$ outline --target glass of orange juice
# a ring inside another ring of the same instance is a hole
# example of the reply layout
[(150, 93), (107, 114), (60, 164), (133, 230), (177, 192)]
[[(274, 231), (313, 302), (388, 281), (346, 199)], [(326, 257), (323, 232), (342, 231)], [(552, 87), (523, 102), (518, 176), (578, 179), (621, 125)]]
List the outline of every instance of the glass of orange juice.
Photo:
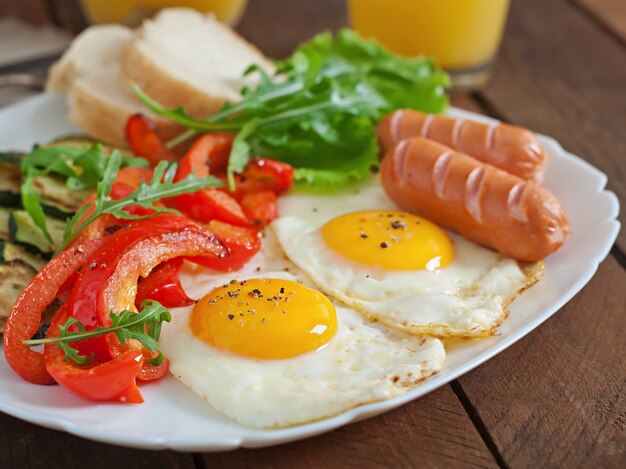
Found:
[(213, 12), (219, 20), (232, 26), (238, 23), (242, 16), (248, 0), (81, 0), (83, 10), (88, 21), (94, 24), (113, 23), (120, 23), (133, 27), (139, 25), (146, 18), (151, 16), (162, 8), (173, 7), (185, 7), (194, 8), (202, 12)]
[(407, 56), (423, 55), (432, 57), (451, 74), (453, 88), (470, 90), (479, 88), (488, 81), (490, 67), (500, 43), (509, 7), (509, 0), (347, 0), (352, 26), (364, 37), (375, 38), (392, 51)]

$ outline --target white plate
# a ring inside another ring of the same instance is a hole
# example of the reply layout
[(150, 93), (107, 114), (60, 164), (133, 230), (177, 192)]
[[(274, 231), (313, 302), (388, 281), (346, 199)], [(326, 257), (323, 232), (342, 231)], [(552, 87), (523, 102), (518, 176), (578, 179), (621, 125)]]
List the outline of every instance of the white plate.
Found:
[[(323, 421), (287, 429), (262, 430), (244, 427), (224, 418), (172, 377), (141, 387), (146, 403), (136, 406), (90, 403), (73, 396), (58, 386), (36, 386), (23, 381), (10, 371), (2, 353), (0, 360), (0, 410), (27, 421), (99, 441), (133, 447), (157, 449), (167, 448), (186, 451), (216, 451), (244, 447), (259, 447), (288, 442), (322, 433), (346, 424), (388, 411), (423, 395), (469, 371), (517, 341), (552, 315), (577, 293), (592, 277), (601, 261), (607, 256), (619, 230), (618, 214), (619, 204), (615, 194), (604, 190), (607, 180), (605, 175), (581, 159), (564, 151), (554, 139), (542, 136), (540, 140), (551, 156), (546, 184), (563, 202), (569, 214), (573, 229), (573, 236), (557, 253), (547, 259), (544, 279), (512, 304), (510, 317), (502, 326), (496, 337), (468, 342), (449, 348), (445, 369), (408, 393), (391, 400), (362, 406)], [(66, 109), (62, 97), (54, 95), (40, 95), (0, 111), (0, 149), (28, 149), (31, 145), (77, 131), (65, 121)], [(488, 120), (481, 116), (460, 110), (451, 110), (452, 114), (478, 120)]]

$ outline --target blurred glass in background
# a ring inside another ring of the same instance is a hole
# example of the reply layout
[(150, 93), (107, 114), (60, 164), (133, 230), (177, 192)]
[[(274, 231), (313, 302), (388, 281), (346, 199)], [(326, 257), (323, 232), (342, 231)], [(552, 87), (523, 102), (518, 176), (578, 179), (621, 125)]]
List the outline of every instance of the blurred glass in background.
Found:
[(453, 89), (460, 90), (475, 90), (483, 86), (489, 78), (490, 66), (497, 53), (501, 40), (509, 7), (509, 0), (348, 0), (348, 7), (352, 27), (365, 37), (377, 39), (392, 51), (407, 56), (423, 55), (432, 57), (451, 74)]
[(234, 25), (238, 23), (244, 12), (248, 0), (80, 0), (87, 20), (92, 24), (119, 23), (132, 27), (140, 25), (144, 19), (154, 15), (159, 9), (171, 7), (187, 7), (194, 8), (202, 12), (213, 12), (219, 20), (230, 25)]

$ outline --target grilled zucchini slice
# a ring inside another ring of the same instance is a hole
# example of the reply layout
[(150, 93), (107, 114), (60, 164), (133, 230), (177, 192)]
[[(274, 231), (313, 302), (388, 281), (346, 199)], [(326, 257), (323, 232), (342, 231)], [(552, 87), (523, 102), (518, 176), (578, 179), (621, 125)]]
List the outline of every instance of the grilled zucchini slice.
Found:
[(26, 286), (36, 274), (37, 270), (22, 260), (17, 259), (0, 264), (0, 332), (3, 332), (10, 311), (18, 297)]
[(34, 223), (32, 219), (28, 213), (22, 210), (16, 210), (10, 213), (9, 222), (9, 229), (14, 241), (28, 246), (34, 248), (41, 253), (45, 255), (50, 255), (62, 244), (64, 231), (66, 225), (65, 221), (50, 217), (46, 217), (47, 226), (52, 238), (52, 243), (46, 239), (45, 235), (41, 231)]
[(7, 262), (18, 259), (23, 261), (30, 265), (38, 271), (42, 269), (46, 262), (46, 261), (43, 257), (28, 250), (22, 246), (6, 240), (0, 240), (0, 263)]
[(0, 153), (0, 206), (18, 207), (20, 203), (20, 187), (22, 176), (18, 157), (17, 161), (11, 157), (14, 154)]
[(9, 208), (0, 207), (0, 240), (8, 240), (12, 239), (9, 224), (9, 219), (11, 211)]

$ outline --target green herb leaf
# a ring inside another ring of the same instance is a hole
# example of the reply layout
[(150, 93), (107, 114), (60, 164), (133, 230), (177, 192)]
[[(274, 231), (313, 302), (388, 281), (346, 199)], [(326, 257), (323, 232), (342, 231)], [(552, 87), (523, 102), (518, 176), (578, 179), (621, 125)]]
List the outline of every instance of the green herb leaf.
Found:
[[(111, 161), (101, 144), (95, 144), (88, 146), (63, 145), (37, 146), (21, 160), (21, 169), (24, 176), (21, 185), (21, 191), (22, 205), (38, 228), (42, 231), (46, 238), (51, 242), (51, 237), (48, 231), (40, 197), (33, 184), (35, 178), (41, 176), (52, 176), (65, 179), (67, 187), (73, 190), (81, 190), (95, 187), (104, 176), (106, 167)], [(128, 157), (115, 149), (116, 158), (119, 162), (117, 167), (134, 166), (148, 166), (147, 161), (142, 158)]]
[(245, 73), (257, 77), (257, 86), (242, 90), (242, 102), (227, 105), (206, 120), (194, 119), (181, 108), (170, 110), (163, 108), (134, 85), (137, 96), (154, 112), (190, 128), (183, 136), (176, 139), (176, 144), (198, 132), (231, 131), (237, 132), (228, 169), (229, 185), (233, 185), (233, 173), (242, 170), (251, 155), (266, 156), (284, 161), (295, 167), (297, 180), (312, 185), (339, 185), (366, 177), (378, 163), (378, 146), (375, 137), (375, 124), (383, 115), (401, 107), (436, 113), (446, 109), (447, 99), (443, 88), (449, 84), (448, 76), (429, 59), (399, 57), (386, 50), (375, 41), (364, 40), (351, 30), (342, 30), (334, 37), (328, 33), (320, 34), (298, 48), (290, 58), (276, 63), (276, 75), (272, 78), (259, 66), (251, 66)]
[(250, 159), (250, 146), (246, 140), (257, 128), (259, 123), (258, 119), (254, 119), (244, 124), (234, 140), (232, 149), (228, 163), (227, 174), (229, 189), (234, 190), (235, 186), (234, 173), (242, 171), (247, 163)]
[[(94, 209), (90, 215), (86, 216), (87, 205), (85, 206), (70, 219), (66, 226), (63, 242), (57, 252), (63, 251), (77, 235), (89, 224), (105, 214), (111, 214), (118, 218), (134, 219), (151, 217), (161, 213), (179, 213), (171, 209), (154, 204), (162, 199), (222, 185), (220, 180), (211, 176), (199, 178), (191, 175), (184, 179), (176, 182), (173, 181), (177, 168), (176, 163), (169, 163), (163, 160), (155, 167), (153, 177), (149, 182), (142, 182), (139, 187), (127, 196), (118, 200), (109, 199), (110, 190), (119, 168), (120, 156), (114, 152), (107, 163), (102, 180), (98, 185)], [(151, 215), (143, 216), (138, 216), (127, 213), (124, 209), (132, 205), (137, 205), (154, 211)]]
[(20, 188), (22, 205), (24, 209), (30, 216), (34, 223), (42, 232), (47, 240), (52, 244), (53, 241), (48, 229), (45, 216), (39, 195), (36, 191), (33, 184), (34, 177), (37, 175), (37, 171), (31, 168), (25, 175)]
[(129, 339), (136, 339), (151, 351), (159, 350), (159, 355), (147, 362), (153, 366), (159, 366), (163, 361), (164, 357), (162, 352), (158, 343), (162, 321), (171, 322), (171, 315), (169, 311), (159, 303), (151, 300), (146, 300), (141, 304), (142, 312), (138, 313), (128, 311), (124, 311), (117, 316), (111, 311), (110, 315), (113, 322), (113, 327), (119, 327), (114, 331), (122, 345)]
[[(70, 346), (70, 342), (59, 342), (58, 345), (64, 352), (64, 361), (71, 361), (80, 366), (86, 366), (92, 363), (93, 359), (93, 355), (89, 356), (79, 354), (78, 350)], [(81, 322), (71, 316), (65, 323), (59, 327), (60, 331), (60, 337), (67, 337), (72, 335), (74, 333), (67, 331), (72, 325), (76, 325), (79, 333), (85, 333), (86, 331), (85, 327)]]
[[(162, 351), (158, 342), (160, 335), (162, 322), (171, 322), (171, 314), (167, 308), (154, 300), (144, 300), (140, 306), (140, 312), (125, 310), (116, 315), (113, 311), (109, 312), (113, 325), (109, 327), (98, 327), (88, 331), (82, 323), (76, 319), (71, 317), (60, 327), (60, 333), (58, 337), (23, 341), (24, 345), (37, 345), (49, 343), (56, 343), (64, 352), (64, 361), (70, 361), (80, 366), (85, 366), (90, 364), (94, 358), (79, 354), (77, 350), (71, 347), (70, 344), (91, 338), (105, 335), (113, 332), (123, 345), (128, 339), (136, 339), (151, 351), (159, 351), (159, 356), (147, 362), (156, 367), (165, 360)], [(77, 331), (69, 331), (70, 326), (76, 326)]]

